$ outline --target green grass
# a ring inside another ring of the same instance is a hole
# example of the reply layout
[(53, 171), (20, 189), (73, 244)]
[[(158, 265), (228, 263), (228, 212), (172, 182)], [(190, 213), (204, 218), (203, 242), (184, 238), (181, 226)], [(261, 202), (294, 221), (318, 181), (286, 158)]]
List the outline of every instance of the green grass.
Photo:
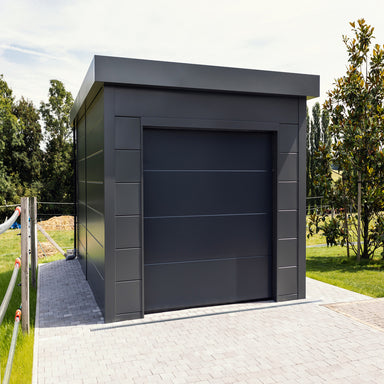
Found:
[[(307, 248), (307, 276), (327, 283), (373, 297), (384, 297), (384, 261), (378, 257), (370, 261), (363, 260), (359, 265), (354, 257), (347, 258), (347, 252), (345, 247), (335, 247)], [(377, 252), (380, 254), (381, 250)]]
[[(12, 371), (10, 383), (20, 384), (31, 383), (32, 376), (34, 329), (36, 302), (36, 290), (30, 285), (30, 314), (31, 332), (27, 335), (23, 334), (20, 326)], [(14, 265), (14, 259), (20, 255), (20, 236), (18, 236), (19, 230), (10, 230), (0, 236), (0, 301), (2, 301), (12, 274)], [(18, 285), (20, 282), (20, 270), (17, 282), (5, 316), (2, 324), (0, 327), (0, 357), (1, 375), (4, 375), (13, 329), (15, 313), (21, 302), (21, 289)], [(49, 231), (50, 236), (65, 250), (67, 248), (73, 248), (73, 231)], [(61, 259), (63, 259), (62, 255), (58, 253), (44, 259), (39, 259), (39, 264)], [(45, 238), (39, 233), (38, 237), (40, 241), (45, 241)]]
[[(346, 247), (336, 246), (332, 247), (315, 247), (306, 249), (307, 265), (307, 276), (315, 279), (353, 291), (373, 297), (384, 297), (384, 262), (381, 257), (382, 248), (376, 251), (376, 257), (372, 260), (364, 260), (359, 264), (356, 263), (356, 258), (352, 256), (348, 259)], [(316, 234), (308, 239), (306, 239), (307, 245), (327, 244), (324, 236), (320, 234)], [(351, 256), (353, 254), (351, 249)]]

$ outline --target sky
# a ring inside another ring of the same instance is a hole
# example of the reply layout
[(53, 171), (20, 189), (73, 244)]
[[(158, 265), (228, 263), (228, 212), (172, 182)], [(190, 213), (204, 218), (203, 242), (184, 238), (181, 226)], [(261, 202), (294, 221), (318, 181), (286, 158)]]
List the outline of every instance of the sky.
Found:
[(308, 102), (309, 108), (317, 101), (323, 103), (335, 79), (344, 75), (347, 63), (347, 53), (341, 35), (353, 36), (348, 22), (363, 18), (375, 28), (375, 43), (384, 44), (384, 2), (380, 0), (323, 0), (319, 1), (287, 0), (135, 0), (0, 0), (1, 21), (0, 26), (0, 71), (17, 98), (24, 97), (33, 101), (36, 107), (48, 99), (49, 79), (60, 79), (75, 98), (94, 55), (103, 55), (257, 69), (320, 75), (320, 97)]

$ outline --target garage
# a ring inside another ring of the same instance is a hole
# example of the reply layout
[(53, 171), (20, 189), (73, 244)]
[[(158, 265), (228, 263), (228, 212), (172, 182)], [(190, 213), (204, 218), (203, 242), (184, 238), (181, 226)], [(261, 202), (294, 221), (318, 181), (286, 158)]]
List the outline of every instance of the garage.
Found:
[(144, 245), (145, 312), (271, 298), (272, 292), (271, 276), (272, 254), (272, 210), (273, 180), (272, 173), (273, 135), (266, 133), (242, 133), (226, 131), (166, 130), (145, 129), (143, 138), (144, 168)]
[(107, 322), (142, 318), (147, 313), (260, 300), (284, 301), (305, 298), (305, 285), (306, 99), (319, 96), (319, 76), (311, 75), (100, 56), (95, 56), (85, 77), (71, 112), (71, 121), (75, 129), (77, 194), (76, 237), (78, 260)]

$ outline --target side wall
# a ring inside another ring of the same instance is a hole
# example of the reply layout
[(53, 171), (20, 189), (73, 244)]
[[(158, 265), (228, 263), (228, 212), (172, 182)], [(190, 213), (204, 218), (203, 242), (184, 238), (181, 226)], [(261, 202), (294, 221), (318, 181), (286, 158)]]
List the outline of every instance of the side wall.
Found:
[(105, 257), (104, 246), (105, 239), (104, 234), (104, 125), (103, 110), (104, 100), (103, 91), (100, 92), (86, 109), (85, 115), (80, 120), (77, 124), (78, 150), (78, 157), (77, 161), (78, 171), (78, 223), (79, 235), (78, 242), (80, 263), (97, 301), (101, 309), (104, 310), (104, 302), (105, 296), (104, 285), (104, 261)]
[(277, 300), (288, 300), (305, 296), (305, 242), (305, 218), (299, 212), (302, 207), (305, 216), (305, 98), (245, 95), (171, 90), (105, 86), (105, 173), (106, 275), (106, 297), (105, 318), (106, 322), (142, 317), (144, 313), (143, 270), (142, 161), (142, 136), (143, 126), (156, 126), (156, 121), (167, 120), (175, 120), (191, 121), (191, 129), (198, 120), (215, 120), (224, 122), (233, 121), (239, 127), (246, 121), (245, 127), (252, 123), (274, 123), (277, 127), (277, 154), (275, 195), (275, 223), (273, 282), (273, 297)]

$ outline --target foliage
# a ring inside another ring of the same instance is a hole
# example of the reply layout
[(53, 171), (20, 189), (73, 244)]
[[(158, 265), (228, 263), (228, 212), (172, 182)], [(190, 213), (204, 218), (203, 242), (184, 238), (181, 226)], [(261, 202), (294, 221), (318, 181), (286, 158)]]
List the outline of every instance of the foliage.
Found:
[(23, 144), (19, 149), (19, 154), (22, 160), (17, 166), (19, 171), (20, 181), (23, 186), (25, 196), (36, 196), (42, 188), (41, 173), (43, 157), (43, 152), (40, 146), (43, 139), (42, 130), (39, 122), (40, 116), (38, 112), (35, 108), (32, 102), (27, 100), (23, 97), (13, 105), (13, 113), (18, 120), (20, 128), (20, 135), (23, 139)]
[[(10, 88), (0, 74), (0, 205), (20, 203), (20, 196), (36, 196), (41, 201), (54, 201), (59, 202), (72, 201), (74, 188), (73, 177), (73, 154), (72, 131), (69, 122), (69, 113), (73, 103), (72, 95), (68, 92), (60, 81), (54, 80), (50, 81), (49, 101), (41, 104), (40, 110), (36, 109), (32, 102), (23, 97), (16, 101)], [(41, 119), (44, 123), (44, 135), (40, 123)], [(5, 213), (1, 212), (1, 221), (5, 218)]]
[[(384, 111), (383, 107), (384, 91), (384, 50), (377, 44), (370, 53), (374, 28), (366, 24), (363, 18), (354, 23), (350, 23), (354, 36), (350, 38), (344, 36), (343, 40), (347, 49), (349, 65), (345, 75), (335, 81), (334, 89), (328, 92), (328, 98), (323, 107), (329, 114), (330, 122), (327, 140), (332, 139), (332, 148), (329, 152), (324, 148), (323, 156), (330, 156), (332, 162), (342, 175), (340, 179), (326, 186), (328, 195), (336, 210), (345, 210), (345, 214), (334, 218), (340, 223), (327, 228), (335, 241), (339, 240), (345, 243), (347, 239), (353, 250), (357, 251), (355, 245), (350, 241), (350, 237), (358, 238), (356, 230), (358, 221), (355, 214), (346, 215), (346, 212), (357, 212), (357, 200), (358, 180), (361, 179), (362, 200), (362, 236), (363, 242), (362, 257), (368, 259), (373, 257), (376, 249), (382, 246), (383, 242), (382, 236), (383, 220), (379, 213), (384, 210)], [(340, 228), (351, 228), (346, 232), (340, 231)]]
[(74, 191), (73, 166), (74, 158), (72, 138), (72, 130), (69, 119), (69, 114), (73, 104), (73, 99), (71, 93), (65, 90), (63, 83), (57, 80), (51, 80), (49, 91), (49, 99), (48, 103), (41, 103), (40, 110), (41, 115), (44, 122), (46, 146), (44, 157), (43, 179), (45, 180), (45, 187), (42, 193), (42, 199), (46, 201), (69, 202), (73, 201), (74, 195)]
[(309, 238), (314, 235), (320, 233), (325, 237), (327, 246), (337, 246), (340, 239), (341, 239), (341, 244), (344, 245), (345, 239), (345, 232), (341, 221), (338, 216), (329, 218), (327, 216), (327, 212), (323, 211), (321, 215), (315, 212), (308, 216), (308, 232), (307, 237)]
[(328, 191), (331, 180), (330, 147), (330, 142), (328, 132), (329, 116), (326, 110), (321, 111), (320, 103), (316, 103), (312, 109), (312, 118), (310, 118), (307, 110), (307, 162), (306, 166), (307, 170), (307, 197), (314, 198), (308, 200), (309, 211), (313, 208), (321, 208), (322, 203), (328, 203)]
[(14, 146), (17, 147), (20, 143), (20, 139), (18, 135), (19, 128), (17, 118), (12, 113), (12, 107), (14, 99), (12, 95), (12, 91), (4, 80), (2, 74), (0, 77), (0, 194), (2, 202), (3, 203), (8, 200), (12, 201), (16, 196), (13, 186), (14, 182), (17, 178), (17, 168), (9, 169), (9, 164), (12, 164), (12, 151), (9, 150)]

